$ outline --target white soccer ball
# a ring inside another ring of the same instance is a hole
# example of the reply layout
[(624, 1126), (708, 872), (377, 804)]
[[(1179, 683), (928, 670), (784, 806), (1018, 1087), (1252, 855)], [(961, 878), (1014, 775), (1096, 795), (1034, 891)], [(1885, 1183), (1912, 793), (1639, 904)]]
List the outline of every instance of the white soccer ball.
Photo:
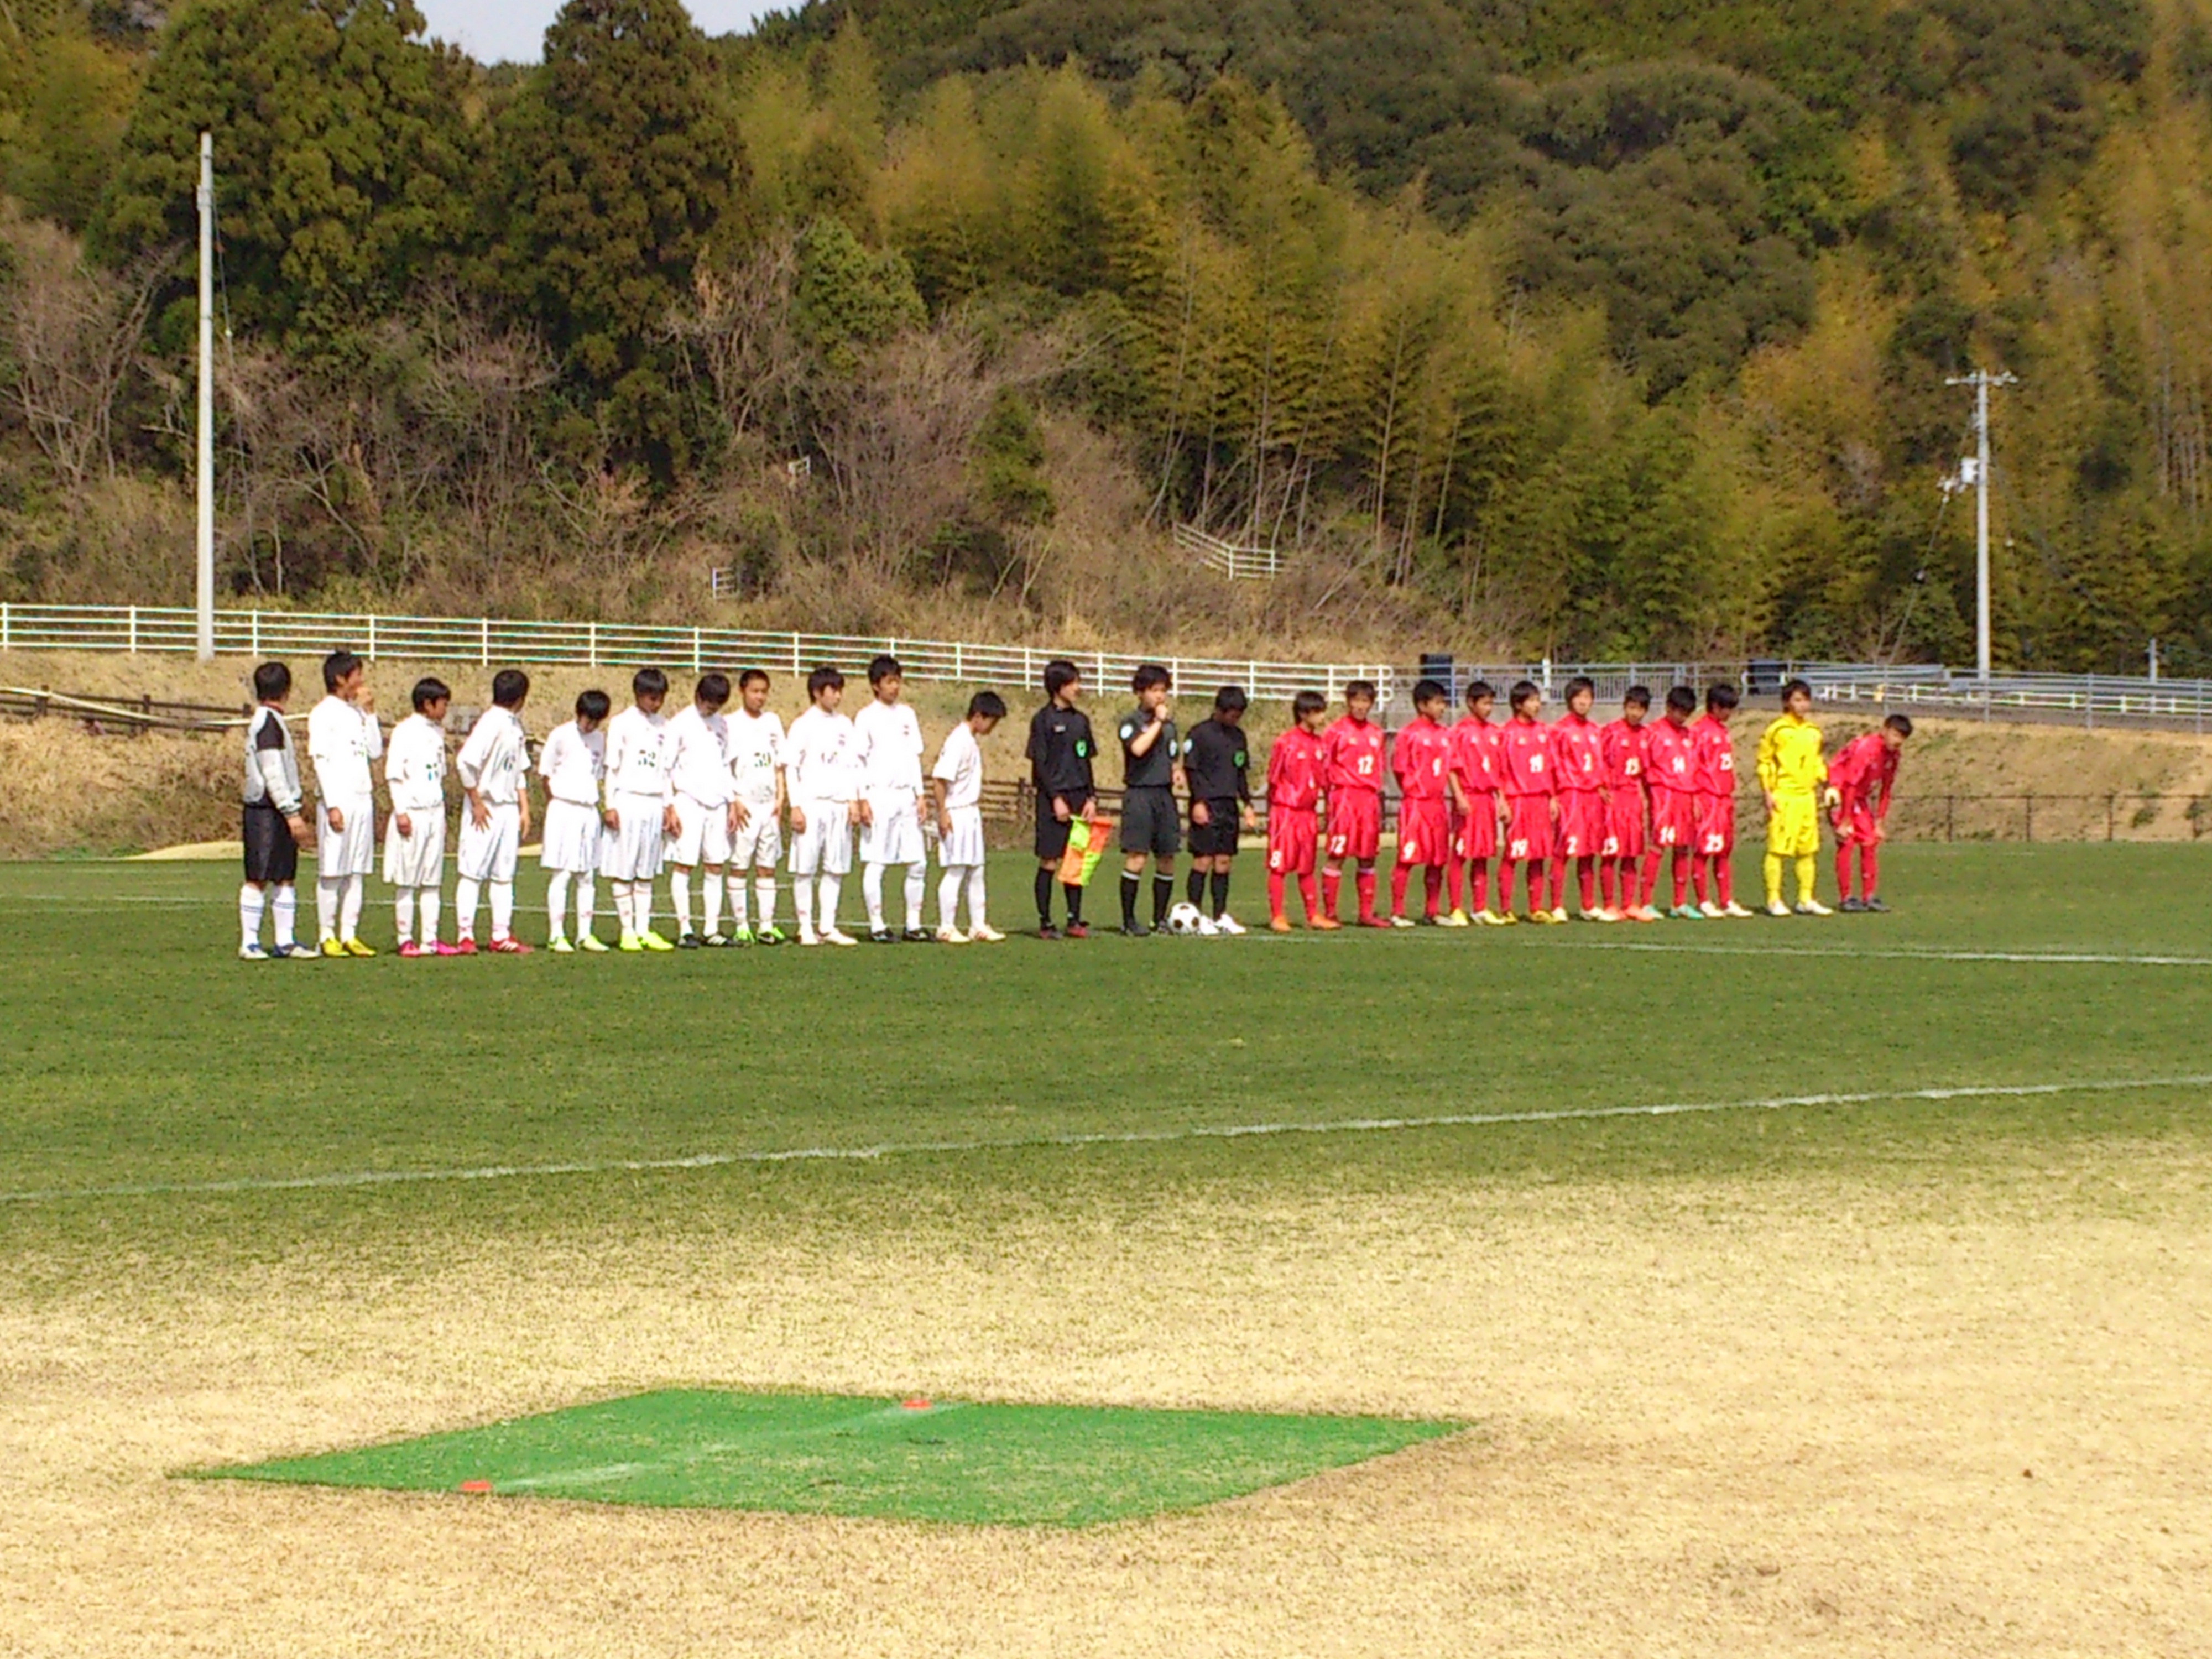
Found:
[(1176, 903), (1169, 912), (1167, 921), (1168, 930), (1174, 934), (1184, 936), (1196, 936), (1201, 932), (1202, 915), (1198, 907), (1188, 902)]

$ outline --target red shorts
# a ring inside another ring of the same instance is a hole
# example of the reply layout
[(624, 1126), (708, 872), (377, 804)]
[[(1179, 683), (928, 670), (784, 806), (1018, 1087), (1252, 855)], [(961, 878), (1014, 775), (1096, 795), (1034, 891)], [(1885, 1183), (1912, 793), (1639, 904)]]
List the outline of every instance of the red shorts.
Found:
[(1556, 856), (1575, 859), (1597, 856), (1606, 839), (1607, 830), (1603, 797), (1595, 790), (1562, 791), (1559, 796), (1559, 817), (1553, 850)]
[(1363, 861), (1374, 860), (1379, 851), (1381, 824), (1381, 799), (1376, 791), (1345, 789), (1330, 797), (1328, 803), (1329, 823), (1326, 855), (1333, 861), (1348, 858)]
[(1650, 794), (1651, 839), (1656, 848), (1689, 850), (1696, 846), (1698, 811), (1701, 798), (1690, 793), (1654, 787)]
[(1267, 831), (1267, 868), (1273, 874), (1304, 875), (1312, 873), (1316, 867), (1318, 848), (1317, 815), (1311, 806), (1301, 808), (1270, 807)]
[(1449, 820), (1448, 803), (1441, 799), (1401, 799), (1400, 805), (1398, 835), (1398, 862), (1407, 865), (1441, 866), (1449, 861), (1452, 842)]
[(1838, 807), (1828, 815), (1839, 842), (1847, 840), (1859, 845), (1879, 845), (1884, 839), (1883, 827), (1868, 805), (1854, 797), (1845, 796)]
[(1602, 850), (1605, 857), (1618, 859), (1641, 858), (1646, 848), (1646, 819), (1644, 798), (1642, 787), (1632, 785), (1614, 790), (1607, 803), (1607, 832)]
[(1510, 798), (1510, 813), (1504, 857), (1510, 862), (1549, 860), (1553, 840), (1550, 796), (1523, 796)]
[(1705, 794), (1699, 798), (1698, 853), (1704, 856), (1724, 856), (1733, 853), (1735, 848), (1735, 811), (1734, 798)]
[(1454, 849), (1456, 857), (1465, 860), (1486, 860), (1496, 856), (1498, 842), (1496, 793), (1486, 791), (1469, 794), (1473, 811), (1455, 817)]

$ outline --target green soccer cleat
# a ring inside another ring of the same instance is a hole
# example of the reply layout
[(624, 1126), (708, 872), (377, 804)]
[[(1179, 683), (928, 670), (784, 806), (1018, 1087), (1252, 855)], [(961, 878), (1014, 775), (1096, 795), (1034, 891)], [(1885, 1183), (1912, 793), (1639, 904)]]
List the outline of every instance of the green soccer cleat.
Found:
[(576, 942), (577, 950), (586, 953), (606, 953), (611, 949), (606, 944), (593, 934), (587, 933), (581, 935)]
[(675, 951), (678, 947), (669, 940), (650, 928), (636, 936), (640, 948), (648, 952), (667, 952)]
[(728, 938), (730, 946), (739, 948), (750, 946), (756, 943), (756, 936), (749, 927), (741, 927), (735, 929)]
[(621, 938), (617, 949), (623, 953), (642, 953), (646, 948), (635, 934), (624, 933)]
[(550, 954), (574, 954), (576, 948), (564, 935), (555, 935), (549, 942), (547, 948)]
[(757, 931), (753, 934), (754, 943), (765, 947), (773, 947), (789, 943), (788, 936), (775, 926), (771, 925)]

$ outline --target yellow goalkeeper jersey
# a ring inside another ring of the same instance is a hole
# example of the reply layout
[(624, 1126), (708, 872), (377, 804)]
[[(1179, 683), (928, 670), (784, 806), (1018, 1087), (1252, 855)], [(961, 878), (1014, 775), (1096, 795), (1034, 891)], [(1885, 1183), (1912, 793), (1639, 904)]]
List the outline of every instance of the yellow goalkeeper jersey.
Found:
[(1777, 797), (1813, 797), (1826, 781), (1827, 769), (1823, 757), (1821, 733), (1817, 725), (1786, 712), (1766, 727), (1757, 749), (1756, 769), (1762, 787)]

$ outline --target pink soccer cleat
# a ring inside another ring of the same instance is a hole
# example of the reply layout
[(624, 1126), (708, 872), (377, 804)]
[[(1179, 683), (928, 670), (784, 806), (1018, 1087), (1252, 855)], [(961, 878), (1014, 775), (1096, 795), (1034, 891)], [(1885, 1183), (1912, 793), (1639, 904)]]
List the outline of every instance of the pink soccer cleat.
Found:
[(489, 947), (489, 953), (520, 956), (532, 953), (532, 947), (511, 937), (494, 940)]

